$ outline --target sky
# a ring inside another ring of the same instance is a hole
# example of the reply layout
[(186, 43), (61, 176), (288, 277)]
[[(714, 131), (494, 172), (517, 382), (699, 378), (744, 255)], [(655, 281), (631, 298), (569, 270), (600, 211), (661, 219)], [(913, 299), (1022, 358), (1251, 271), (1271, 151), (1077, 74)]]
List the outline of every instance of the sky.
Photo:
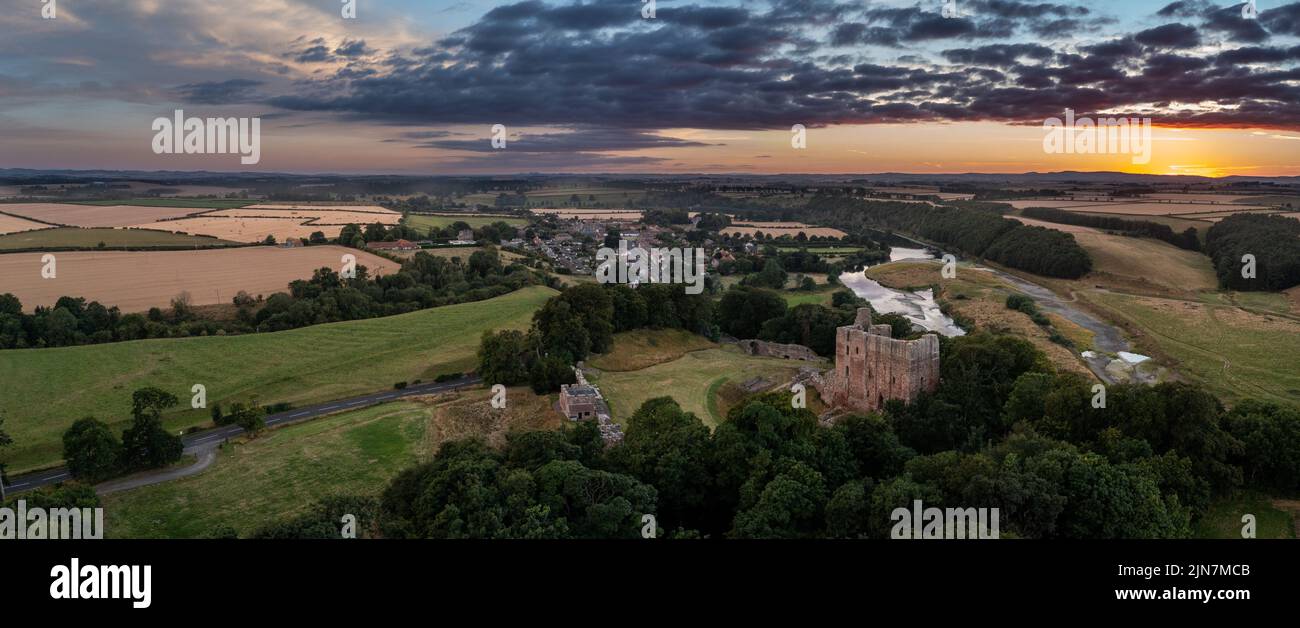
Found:
[[(933, 173), (1104, 170), (1157, 174), (1300, 176), (1300, 1), (1255, 0), (1252, 11), (1241, 2), (1112, 0), (1064, 3), (999, 0), (840, 2), (833, 0), (655, 0), (652, 18), (645, 0), (528, 0), (514, 3), (477, 0), (355, 0), (356, 18), (343, 18), (345, 0), (0, 0), (0, 168), (113, 169), (415, 174), (608, 173)], [(155, 118), (172, 118), (178, 109), (188, 118), (260, 118), (260, 161), (247, 166), (232, 154), (158, 154), (155, 149)], [(1067, 153), (1046, 151), (1044, 120), (1064, 117), (1067, 108), (1080, 117), (1150, 119), (1150, 159), (1125, 151)], [(504, 149), (492, 145), (493, 125), (505, 126)]]

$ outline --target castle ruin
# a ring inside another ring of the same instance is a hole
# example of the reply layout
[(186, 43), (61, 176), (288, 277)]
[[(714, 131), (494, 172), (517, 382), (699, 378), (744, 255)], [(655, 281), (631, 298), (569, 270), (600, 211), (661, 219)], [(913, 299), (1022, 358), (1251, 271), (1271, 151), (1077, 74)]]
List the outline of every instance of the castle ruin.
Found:
[(927, 334), (916, 340), (893, 339), (890, 325), (873, 325), (869, 308), (859, 308), (853, 325), (838, 327), (834, 370), (823, 376), (822, 395), (834, 408), (860, 412), (881, 410), (887, 400), (898, 399), (910, 402), (922, 391), (933, 392), (939, 383), (940, 373), (939, 340), (936, 334)]

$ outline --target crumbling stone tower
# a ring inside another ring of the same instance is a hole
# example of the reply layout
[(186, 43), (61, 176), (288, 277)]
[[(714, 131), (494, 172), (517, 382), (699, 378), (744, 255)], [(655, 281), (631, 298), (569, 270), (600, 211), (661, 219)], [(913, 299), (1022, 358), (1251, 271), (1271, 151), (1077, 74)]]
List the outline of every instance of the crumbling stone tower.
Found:
[(854, 324), (837, 328), (835, 364), (834, 371), (825, 378), (830, 404), (836, 408), (860, 412), (867, 412), (881, 409), (886, 400), (897, 399), (912, 401), (922, 391), (933, 392), (937, 387), (940, 375), (939, 339), (936, 334), (927, 334), (916, 340), (892, 339), (890, 325), (872, 325), (870, 309), (859, 307)]

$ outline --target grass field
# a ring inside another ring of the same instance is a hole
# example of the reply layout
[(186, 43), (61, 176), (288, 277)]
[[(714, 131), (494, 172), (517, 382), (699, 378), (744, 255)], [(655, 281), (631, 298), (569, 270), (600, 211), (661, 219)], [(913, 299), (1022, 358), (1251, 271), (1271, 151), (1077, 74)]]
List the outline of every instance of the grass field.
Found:
[(405, 224), (416, 229), (428, 229), (432, 227), (442, 228), (459, 221), (467, 223), (472, 228), (476, 228), (502, 221), (514, 226), (521, 226), (527, 224), (526, 219), (515, 217), (489, 216), (480, 216), (469, 214), (408, 214), (405, 219)]
[(1247, 397), (1300, 404), (1300, 375), (1295, 368), (1295, 356), (1300, 354), (1300, 323), (1293, 319), (1249, 312), (1236, 307), (1188, 301), (1097, 292), (1083, 292), (1082, 297), (1099, 306), (1122, 322), (1137, 342), (1139, 351), (1163, 357), (1181, 374), (1197, 380), (1226, 401)]
[(101, 228), (55, 228), (0, 235), (0, 250), (13, 250), (35, 248), (96, 248), (102, 243), (107, 247), (141, 247), (209, 246), (235, 244), (217, 238), (150, 230)]
[(695, 413), (706, 425), (716, 425), (723, 417), (710, 414), (711, 398), (726, 382), (741, 383), (755, 377), (765, 377), (774, 384), (785, 382), (798, 371), (799, 366), (809, 366), (807, 362), (744, 355), (735, 345), (719, 348), (690, 352), (677, 359), (634, 371), (600, 373), (590, 381), (597, 385), (608, 402), (615, 422), (623, 423), (648, 399), (663, 396), (673, 397), (685, 410)]
[(169, 198), (147, 198), (123, 200), (67, 201), (74, 204), (106, 206), (125, 205), (153, 207), (171, 207), (221, 209), (238, 208), (258, 201), (252, 200), (217, 199), (188, 199), (167, 197)]
[[(1189, 292), (1215, 290), (1218, 285), (1210, 259), (1201, 253), (1181, 249), (1157, 240), (1113, 235), (1102, 233), (1075, 233), (1075, 240), (1093, 257), (1093, 274), (1107, 274), (1129, 283), (1151, 283), (1164, 289)], [(1091, 276), (1083, 281), (1092, 282)]]
[(1256, 539), (1295, 539), (1293, 519), (1291, 514), (1275, 507), (1268, 498), (1259, 495), (1245, 494), (1213, 502), (1206, 514), (1193, 525), (1193, 537), (1204, 539), (1242, 539), (1241, 532), (1244, 525), (1241, 520), (1244, 514), (1253, 514), (1256, 518)]
[[(420, 311), (391, 317), (327, 324), (282, 332), (236, 336), (148, 340), (65, 348), (0, 351), (0, 410), (6, 417), (6, 429), (16, 442), (6, 453), (10, 474), (59, 463), (62, 432), (76, 419), (92, 414), (120, 431), (127, 425), (130, 396), (138, 388), (155, 385), (188, 401), (192, 385), (202, 383), (207, 387), (208, 403), (227, 402), (257, 394), (261, 403), (288, 402), (298, 405), (325, 401), (391, 388), (395, 382), (432, 378), (441, 373), (468, 371), (476, 367), (479, 339), (484, 330), (528, 327), (533, 311), (556, 292), (547, 288), (533, 286), (495, 299)], [(166, 413), (165, 424), (172, 431), (209, 422), (208, 411), (186, 409)]]
[(569, 422), (551, 408), (552, 395), (536, 396), (525, 386), (507, 390), (508, 406), (503, 410), (490, 409), (490, 391), (480, 388), (404, 400), (335, 415), (271, 431), (251, 440), (239, 440), (221, 450), (213, 466), (199, 475), (108, 496), (105, 501), (107, 534), (112, 538), (163, 537), (171, 538), (199, 536), (216, 524), (230, 525), (243, 536), (270, 522), (299, 513), (319, 498), (332, 494), (377, 494), (400, 469), (430, 458), (444, 441), (477, 437), (494, 447), (504, 446), (506, 434), (512, 431), (556, 429)]
[(666, 329), (660, 330), (642, 329), (616, 334), (613, 350), (608, 353), (594, 356), (587, 361), (588, 365), (603, 371), (634, 371), (665, 362), (675, 360), (692, 351), (718, 347), (715, 343), (702, 336), (679, 329)]
[(263, 433), (251, 441), (230, 444), (221, 450), (214, 465), (198, 475), (107, 496), (104, 501), (108, 538), (197, 538), (216, 525), (229, 525), (243, 535), (280, 518), (302, 512), (317, 499), (332, 494), (376, 494), (398, 471), (424, 458), (423, 441), (430, 412), (419, 403), (397, 402), (328, 417)]

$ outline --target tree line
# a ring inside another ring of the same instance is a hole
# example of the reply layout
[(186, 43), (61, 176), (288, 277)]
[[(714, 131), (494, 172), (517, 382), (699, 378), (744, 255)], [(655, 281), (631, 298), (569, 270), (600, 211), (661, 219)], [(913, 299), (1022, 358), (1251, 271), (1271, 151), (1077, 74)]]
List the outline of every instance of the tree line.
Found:
[[(1240, 291), (1277, 291), (1300, 285), (1300, 220), (1277, 215), (1236, 213), (1222, 219), (1208, 230), (1206, 240), (1206, 253), (1211, 257), (1221, 287)], [(1247, 254), (1254, 257), (1253, 273), (1247, 273), (1247, 262), (1243, 259)]]
[(887, 229), (906, 232), (964, 254), (979, 257), (1017, 269), (1050, 277), (1077, 278), (1092, 270), (1092, 260), (1070, 234), (1040, 227), (1031, 227), (1006, 218), (996, 211), (898, 202), (866, 201), (835, 195), (819, 194), (807, 203), (805, 220), (838, 228), (852, 233), (873, 229)]
[(1056, 223), (1091, 227), (1105, 230), (1131, 237), (1146, 237), (1160, 240), (1180, 248), (1198, 252), (1202, 249), (1196, 228), (1190, 227), (1181, 233), (1175, 233), (1169, 225), (1143, 220), (1134, 220), (1108, 216), (1089, 215), (1055, 208), (1041, 207), (1028, 207), (1021, 210), (1022, 216)]

